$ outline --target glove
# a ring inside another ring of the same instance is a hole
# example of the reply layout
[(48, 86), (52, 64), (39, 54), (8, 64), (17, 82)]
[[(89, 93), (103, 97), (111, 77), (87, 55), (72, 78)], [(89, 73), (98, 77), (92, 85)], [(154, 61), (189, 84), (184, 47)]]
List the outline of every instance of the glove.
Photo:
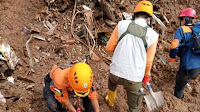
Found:
[(175, 58), (171, 58), (170, 57), (169, 62), (174, 62), (175, 60)]
[(146, 76), (144, 76), (143, 81), (142, 82), (146, 85), (149, 81), (150, 83), (150, 77)]
[(105, 99), (106, 99), (107, 102), (108, 100), (109, 106), (113, 107), (114, 105), (114, 101), (116, 97), (116, 89), (114, 92), (110, 90), (108, 90), (108, 94)]

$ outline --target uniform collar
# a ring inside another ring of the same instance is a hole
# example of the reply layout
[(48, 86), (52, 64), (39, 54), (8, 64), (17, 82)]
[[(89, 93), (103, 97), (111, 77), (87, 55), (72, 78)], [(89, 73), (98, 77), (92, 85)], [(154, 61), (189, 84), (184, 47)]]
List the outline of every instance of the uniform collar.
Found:
[(147, 26), (147, 23), (145, 19), (143, 18), (136, 18), (135, 21), (135, 23), (144, 27)]

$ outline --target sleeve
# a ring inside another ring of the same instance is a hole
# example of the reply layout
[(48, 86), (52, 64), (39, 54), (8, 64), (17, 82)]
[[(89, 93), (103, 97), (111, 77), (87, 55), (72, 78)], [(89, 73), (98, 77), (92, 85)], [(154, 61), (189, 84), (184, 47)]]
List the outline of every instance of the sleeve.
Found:
[(148, 77), (150, 76), (150, 71), (152, 67), (153, 60), (155, 56), (156, 49), (158, 41), (158, 40), (155, 42), (148, 48), (147, 53), (147, 61), (146, 65), (145, 76)]
[(93, 90), (91, 87), (90, 92), (88, 95), (88, 97), (91, 101), (92, 100), (98, 99), (98, 95), (96, 91), (97, 90)]
[(171, 43), (170, 54), (170, 58), (175, 58), (178, 52), (178, 48), (180, 45), (183, 35), (183, 31), (181, 27), (179, 28), (178, 28), (174, 36), (173, 37), (173, 41)]
[(117, 25), (114, 30), (106, 46), (106, 50), (110, 52), (114, 52), (115, 48), (118, 43), (118, 25)]
[(61, 67), (58, 67), (60, 66), (54, 65), (51, 70), (50, 73), (50, 78), (53, 79), (54, 79), (53, 76), (54, 72)]

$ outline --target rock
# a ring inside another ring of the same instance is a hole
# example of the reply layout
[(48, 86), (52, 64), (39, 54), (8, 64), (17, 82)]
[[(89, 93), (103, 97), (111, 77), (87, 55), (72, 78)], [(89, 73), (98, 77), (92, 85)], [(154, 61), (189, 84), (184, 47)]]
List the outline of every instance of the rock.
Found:
[(10, 75), (7, 79), (8, 81), (14, 84), (14, 78), (11, 76)]

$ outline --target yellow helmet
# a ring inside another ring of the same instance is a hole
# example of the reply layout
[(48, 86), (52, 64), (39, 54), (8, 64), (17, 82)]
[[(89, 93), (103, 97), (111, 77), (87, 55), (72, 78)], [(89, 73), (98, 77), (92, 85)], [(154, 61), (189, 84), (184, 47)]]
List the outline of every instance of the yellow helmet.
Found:
[(142, 1), (140, 1), (136, 6), (133, 13), (140, 12), (145, 12), (149, 14), (151, 17), (153, 14), (153, 6), (151, 2), (144, 0)]
[(76, 64), (71, 67), (68, 75), (68, 79), (72, 88), (73, 88), (76, 95), (82, 97), (84, 97), (88, 95), (93, 82), (93, 75), (92, 70), (88, 64), (84, 63), (80, 63), (82, 62)]

